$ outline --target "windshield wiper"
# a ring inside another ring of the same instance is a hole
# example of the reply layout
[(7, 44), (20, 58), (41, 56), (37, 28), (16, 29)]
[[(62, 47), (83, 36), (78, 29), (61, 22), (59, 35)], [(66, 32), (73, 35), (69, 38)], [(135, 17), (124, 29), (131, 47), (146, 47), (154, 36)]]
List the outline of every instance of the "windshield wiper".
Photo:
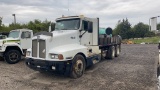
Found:
[(64, 29), (60, 29), (63, 30), (69, 30), (65, 28), (62, 28)]

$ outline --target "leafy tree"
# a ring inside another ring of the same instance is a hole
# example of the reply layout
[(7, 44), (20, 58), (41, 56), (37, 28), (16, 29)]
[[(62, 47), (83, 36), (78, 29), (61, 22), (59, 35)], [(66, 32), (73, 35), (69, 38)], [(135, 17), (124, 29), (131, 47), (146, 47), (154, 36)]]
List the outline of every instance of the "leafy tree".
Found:
[(3, 25), (2, 23), (2, 19), (0, 19), (0, 32), (9, 32), (11, 30), (18, 29), (27, 28), (33, 30), (33, 32), (46, 31), (48, 31), (50, 23), (52, 27), (52, 30), (54, 30), (55, 23), (51, 23), (51, 22), (47, 20), (43, 21), (41, 21), (37, 19), (33, 20), (34, 21), (29, 21), (29, 22), (25, 24), (17, 23), (16, 24), (12, 23), (7, 26)]
[(33, 20), (35, 21), (30, 21), (27, 25), (28, 28), (32, 30), (34, 30), (34, 32), (44, 31), (48, 31), (50, 23), (51, 22), (47, 20), (43, 21), (43, 22), (37, 19)]
[(141, 22), (139, 23), (136, 25), (135, 25), (133, 29), (135, 34), (135, 37), (138, 38), (150, 37), (155, 36), (155, 33), (150, 31), (149, 30), (149, 26)]
[(150, 31), (146, 33), (145, 32), (145, 37), (151, 37), (155, 36), (155, 33)]
[[(148, 25), (146, 25), (142, 23), (141, 22), (136, 25), (132, 28), (130, 23), (129, 22), (127, 18), (126, 19), (122, 19), (124, 20), (118, 22), (118, 24), (117, 24), (115, 29), (113, 31), (113, 35), (121, 35), (123, 39), (135, 38), (144, 37), (148, 37), (156, 35), (154, 33), (149, 31)], [(11, 30), (16, 29), (14, 28), (18, 29), (27, 28), (33, 30), (34, 33), (42, 31), (48, 31), (49, 29), (50, 24), (51, 26), (51, 27), (52, 32), (55, 28), (55, 23), (48, 21), (47, 19), (43, 21), (36, 19), (32, 21), (28, 21), (30, 22), (24, 24), (20, 23), (15, 23), (17, 24), (12, 23), (7, 26), (5, 26), (2, 22), (2, 17), (0, 17), (0, 32), (9, 32)], [(160, 31), (160, 22), (157, 26)]]
[(120, 20), (113, 32), (114, 35), (121, 35), (123, 39), (127, 39), (131, 38), (132, 32), (131, 28), (131, 24), (129, 22), (127, 18), (125, 19), (123, 19), (122, 22)]
[(9, 23), (9, 28), (12, 30), (17, 29), (26, 28), (26, 25), (25, 24), (15, 23), (17, 24), (12, 23), (10, 25)]
[(131, 29), (131, 25), (128, 20), (129, 19), (123, 19), (123, 21), (121, 22), (119, 21), (116, 27), (113, 32), (114, 35), (121, 35), (123, 39), (136, 38), (141, 38), (155, 36), (155, 33), (150, 31), (149, 30), (149, 26), (141, 22), (137, 24), (132, 28)]
[(1, 32), (9, 32), (11, 30), (10, 27), (3, 25), (2, 24), (2, 28)]
[[(138, 24), (134, 26), (133, 31), (134, 29), (135, 37), (138, 38), (143, 38), (147, 35), (150, 35), (149, 30), (149, 26), (144, 24), (141, 22), (139, 23)], [(147, 34), (146, 35), (146, 33), (147, 33)]]

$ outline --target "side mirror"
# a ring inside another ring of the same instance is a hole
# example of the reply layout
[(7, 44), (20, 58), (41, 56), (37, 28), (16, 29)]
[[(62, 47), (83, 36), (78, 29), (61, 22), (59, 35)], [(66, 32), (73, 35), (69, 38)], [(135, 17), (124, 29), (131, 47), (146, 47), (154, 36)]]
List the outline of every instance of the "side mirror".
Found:
[(93, 31), (93, 23), (92, 22), (88, 22), (88, 29), (87, 29), (89, 33), (92, 33)]
[(112, 34), (112, 30), (109, 26), (106, 30), (106, 34), (108, 35)]

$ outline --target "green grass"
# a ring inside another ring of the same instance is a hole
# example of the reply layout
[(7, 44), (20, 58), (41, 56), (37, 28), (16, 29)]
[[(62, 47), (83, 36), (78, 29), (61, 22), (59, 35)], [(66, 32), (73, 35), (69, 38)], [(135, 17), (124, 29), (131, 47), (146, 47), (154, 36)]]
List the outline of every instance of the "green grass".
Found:
[(154, 44), (159, 43), (160, 39), (160, 37), (156, 36), (157, 37), (150, 37), (146, 38), (142, 39), (144, 38), (140, 39), (131, 39), (135, 44), (139, 44), (143, 42), (148, 43), (156, 43)]

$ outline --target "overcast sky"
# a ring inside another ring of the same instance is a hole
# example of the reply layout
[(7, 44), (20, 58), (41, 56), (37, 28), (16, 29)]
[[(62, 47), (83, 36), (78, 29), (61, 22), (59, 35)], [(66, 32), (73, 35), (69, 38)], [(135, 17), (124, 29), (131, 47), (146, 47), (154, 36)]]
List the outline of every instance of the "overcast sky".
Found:
[[(142, 22), (146, 24), (149, 24), (149, 19), (150, 17), (159, 16), (160, 14), (160, 0), (0, 0), (0, 18), (2, 15), (3, 19), (3, 24), (8, 25), (8, 24), (13, 22), (13, 18), (12, 13), (16, 14), (16, 18), (18, 23), (26, 23), (31, 20), (37, 19), (42, 20), (42, 21), (46, 19), (54, 22), (55, 19), (62, 16), (63, 15), (67, 16), (70, 15), (82, 15), (90, 17), (99, 17), (100, 19), (100, 26), (103, 27), (110, 27), (114, 28), (119, 20), (121, 20), (127, 17), (129, 21), (132, 25), (133, 26), (139, 22)], [(157, 18), (158, 22), (160, 22), (160, 18)]]

